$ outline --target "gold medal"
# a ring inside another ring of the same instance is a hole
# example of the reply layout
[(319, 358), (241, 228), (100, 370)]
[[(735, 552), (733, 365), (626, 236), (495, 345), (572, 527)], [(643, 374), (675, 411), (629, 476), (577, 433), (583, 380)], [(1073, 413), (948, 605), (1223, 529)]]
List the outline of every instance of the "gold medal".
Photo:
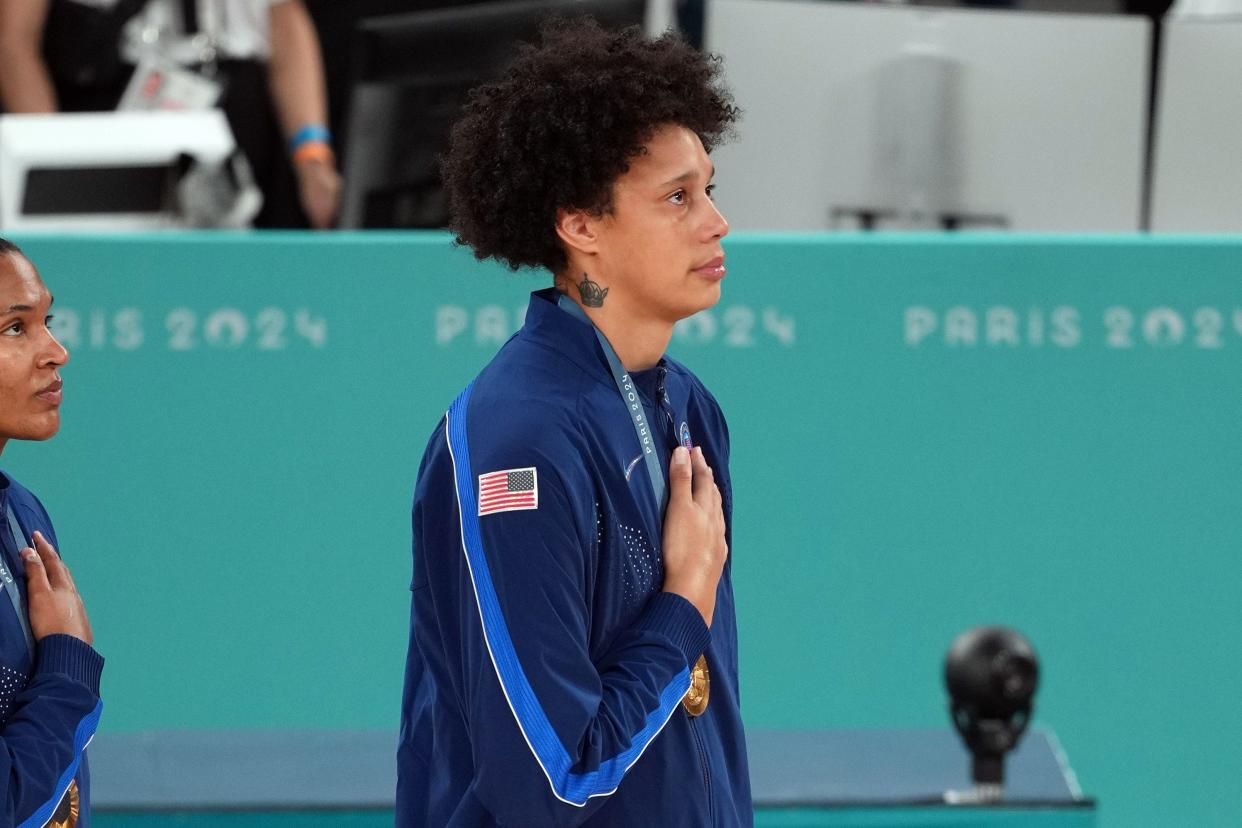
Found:
[(46, 825), (50, 828), (74, 828), (78, 822), (80, 811), (80, 797), (76, 780), (72, 780), (53, 815)]
[(682, 704), (688, 714), (696, 717), (702, 714), (707, 708), (710, 694), (710, 675), (707, 661), (705, 655), (701, 655), (691, 671), (691, 686), (683, 698)]

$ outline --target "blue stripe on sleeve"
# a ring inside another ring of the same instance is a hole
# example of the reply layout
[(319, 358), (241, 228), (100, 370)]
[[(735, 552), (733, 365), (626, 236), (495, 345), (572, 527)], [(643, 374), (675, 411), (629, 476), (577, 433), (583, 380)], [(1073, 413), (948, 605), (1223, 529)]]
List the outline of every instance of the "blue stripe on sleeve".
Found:
[[(83, 752), (95, 733), (102, 711), (102, 700), (99, 700), (91, 713), (81, 720), (75, 731), (73, 759), (58, 780), (53, 797), (48, 800), (29, 817), (18, 825), (17, 828), (42, 828), (50, 819), (78, 770)], [(84, 802), (82, 808), (89, 807)]]
[(571, 772), (573, 762), (553, 728), (521, 667), (487, 567), (478, 515), (467, 439), (466, 412), (473, 387), (471, 383), (453, 403), (446, 416), (446, 438), (452, 458), (461, 526), (462, 544), (471, 576), (487, 646), (504, 693), (524, 737), (548, 779), (555, 796), (566, 803), (582, 807), (590, 797), (608, 795), (615, 791), (625, 773), (665, 725), (690, 686), (689, 668), (683, 668), (662, 691), (657, 708), (649, 713), (642, 729), (631, 738), (629, 748), (617, 755), (602, 762), (596, 770), (580, 774)]

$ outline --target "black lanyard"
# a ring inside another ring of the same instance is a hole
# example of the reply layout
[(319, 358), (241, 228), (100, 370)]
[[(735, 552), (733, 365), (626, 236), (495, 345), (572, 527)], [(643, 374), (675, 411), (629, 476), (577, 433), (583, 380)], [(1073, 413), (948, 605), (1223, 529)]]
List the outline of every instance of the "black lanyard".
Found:
[[(33, 659), (34, 651), (34, 643), (27, 615), (24, 609), (22, 597), (13, 573), (9, 571), (4, 555), (0, 553), (0, 581), (11, 602), (22, 627), (29, 654)], [(6, 503), (6, 521), (18, 555), (25, 548), (30, 545), (24, 542), (24, 537), (11, 506)]]
[(197, 0), (182, 0), (181, 5), (183, 29), (186, 35), (192, 37), (200, 32), (200, 24), (198, 12)]
[(558, 300), (558, 306), (585, 322), (592, 327), (607, 359), (615, 382), (636, 434), (646, 465), (658, 509), (662, 514), (666, 504), (666, 487), (662, 465), (655, 447), (654, 436), (648, 422), (636, 386), (603, 333), (595, 326), (582, 308), (568, 296), (561, 294)]

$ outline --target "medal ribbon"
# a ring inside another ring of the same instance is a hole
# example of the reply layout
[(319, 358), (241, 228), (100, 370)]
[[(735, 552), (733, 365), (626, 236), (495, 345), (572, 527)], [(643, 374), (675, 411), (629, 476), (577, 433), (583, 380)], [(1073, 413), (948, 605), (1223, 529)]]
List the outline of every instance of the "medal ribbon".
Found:
[[(666, 504), (666, 487), (662, 468), (655, 448), (653, 435), (648, 423), (642, 403), (635, 386), (606, 337), (591, 321), (581, 306), (562, 293), (558, 299), (558, 306), (591, 326), (608, 361), (615, 382), (629, 414), (641, 447), (658, 507), (662, 514)], [(692, 668), (692, 684), (681, 704), (691, 717), (697, 717), (707, 709), (709, 694), (709, 672), (705, 656), (701, 655)]]
[[(8, 595), (20, 622), (30, 656), (34, 656), (34, 642), (18, 585), (15, 580), (14, 575), (9, 571), (3, 554), (0, 552), (0, 581), (4, 590)], [(15, 549), (19, 555), (22, 549), (31, 545), (24, 542), (21, 530), (11, 506), (6, 503), (6, 520), (9, 531), (14, 541)]]
[(663, 513), (666, 505), (666, 487), (664, 475), (654, 441), (654, 436), (636, 387), (607, 338), (592, 322), (580, 305), (562, 293), (558, 299), (559, 307), (592, 327), (609, 364), (611, 372), (636, 434), (643, 455), (658, 509)]

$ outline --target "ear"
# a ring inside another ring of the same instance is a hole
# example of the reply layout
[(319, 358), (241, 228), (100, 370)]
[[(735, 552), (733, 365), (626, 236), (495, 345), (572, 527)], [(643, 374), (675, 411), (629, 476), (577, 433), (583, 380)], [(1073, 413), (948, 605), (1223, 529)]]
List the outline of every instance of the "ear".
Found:
[(593, 254), (598, 252), (598, 217), (591, 215), (588, 211), (576, 209), (557, 209), (555, 225), (557, 234), (566, 248), (566, 253), (572, 255), (574, 251), (583, 254)]

